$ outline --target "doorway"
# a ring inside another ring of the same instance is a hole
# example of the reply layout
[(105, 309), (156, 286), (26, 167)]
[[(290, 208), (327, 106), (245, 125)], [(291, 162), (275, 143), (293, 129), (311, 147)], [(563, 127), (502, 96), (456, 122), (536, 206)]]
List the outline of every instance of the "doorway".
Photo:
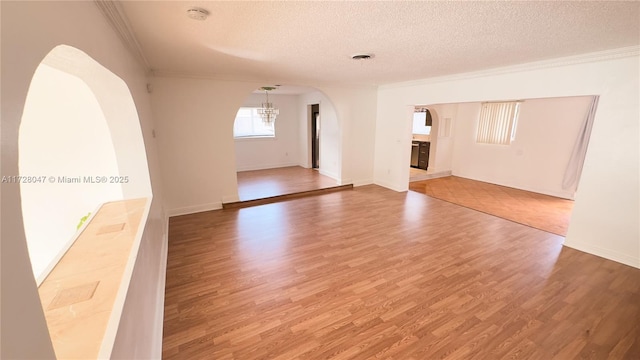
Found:
[[(236, 177), (238, 189), (237, 199), (224, 200), (225, 207), (236, 206), (232, 203), (266, 199), (335, 188), (339, 187), (337, 177), (339, 173), (337, 164), (340, 157), (339, 148), (339, 129), (336, 112), (330, 100), (318, 90), (286, 85), (278, 87), (278, 94), (274, 95), (274, 106), (278, 107), (280, 112), (275, 123), (275, 136), (268, 139), (258, 137), (234, 138), (236, 159)], [(257, 107), (264, 95), (254, 92), (243, 102), (243, 107)]]
[(312, 104), (311, 107), (311, 143), (312, 165), (312, 169), (319, 169), (319, 157), (320, 135), (320, 115), (319, 104)]

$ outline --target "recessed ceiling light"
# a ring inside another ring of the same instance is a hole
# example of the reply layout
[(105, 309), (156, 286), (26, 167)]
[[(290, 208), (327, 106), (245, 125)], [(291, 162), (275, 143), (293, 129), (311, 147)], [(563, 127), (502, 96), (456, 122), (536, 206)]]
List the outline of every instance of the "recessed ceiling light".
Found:
[(210, 12), (205, 9), (197, 7), (194, 7), (187, 10), (187, 16), (192, 19), (202, 21), (206, 20)]
[(366, 53), (361, 53), (353, 55), (352, 56), (351, 58), (354, 60), (366, 60), (370, 59), (374, 57), (374, 54)]

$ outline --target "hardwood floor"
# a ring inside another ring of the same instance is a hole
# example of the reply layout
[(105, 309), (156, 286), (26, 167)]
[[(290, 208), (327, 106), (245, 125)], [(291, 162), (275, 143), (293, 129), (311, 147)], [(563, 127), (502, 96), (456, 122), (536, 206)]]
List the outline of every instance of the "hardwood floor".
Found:
[(163, 359), (461, 359), (574, 359), (640, 359), (640, 270), (561, 246), (562, 237), (413, 192), (399, 193), (372, 185), (335, 193), (236, 210), (221, 210), (171, 218), (170, 225), (163, 350)]
[(237, 176), (239, 197), (241, 201), (260, 199), (282, 195), (329, 188), (339, 186), (335, 180), (320, 174), (318, 170), (308, 169), (297, 166), (280, 168), (238, 172)]
[(570, 220), (574, 202), (569, 200), (517, 189), (497, 185), (454, 176), (413, 182), (409, 183), (409, 189), (436, 198), (513, 221), (562, 236), (566, 236)]

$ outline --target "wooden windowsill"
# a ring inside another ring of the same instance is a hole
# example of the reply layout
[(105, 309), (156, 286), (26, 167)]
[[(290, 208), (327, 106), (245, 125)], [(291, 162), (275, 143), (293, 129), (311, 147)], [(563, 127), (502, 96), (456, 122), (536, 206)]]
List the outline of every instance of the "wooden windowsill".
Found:
[(150, 197), (112, 202), (103, 204), (75, 241), (39, 287), (39, 294), (57, 359), (88, 359), (109, 358), (123, 306), (149, 208)]

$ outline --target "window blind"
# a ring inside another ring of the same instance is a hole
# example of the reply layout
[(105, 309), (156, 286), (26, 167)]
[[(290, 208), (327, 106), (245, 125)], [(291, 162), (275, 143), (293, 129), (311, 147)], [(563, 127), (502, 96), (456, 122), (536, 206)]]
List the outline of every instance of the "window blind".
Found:
[(483, 103), (481, 109), (476, 140), (477, 143), (481, 143), (505, 145), (509, 145), (515, 137), (515, 131), (519, 107), (519, 102), (514, 101), (512, 102), (499, 102)]

